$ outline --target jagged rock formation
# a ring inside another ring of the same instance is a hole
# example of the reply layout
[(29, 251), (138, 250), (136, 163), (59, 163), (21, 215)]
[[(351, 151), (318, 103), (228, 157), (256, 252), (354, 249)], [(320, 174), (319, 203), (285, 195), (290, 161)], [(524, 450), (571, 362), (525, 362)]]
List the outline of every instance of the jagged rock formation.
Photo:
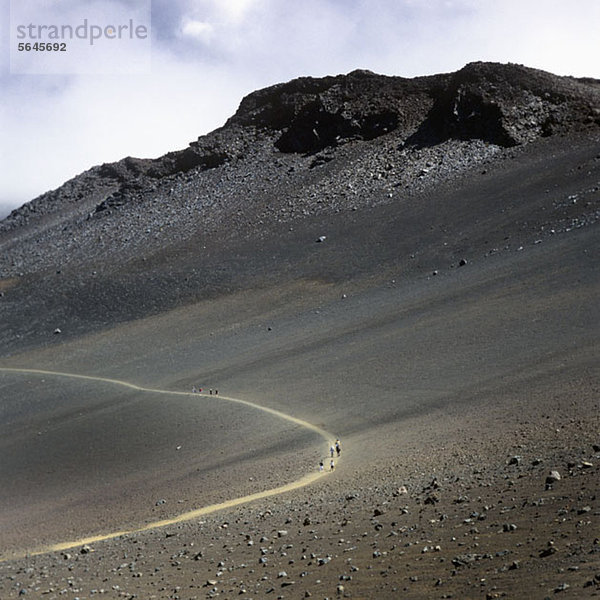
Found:
[(547, 73), (514, 65), (474, 63), (454, 74), (410, 79), (386, 77), (363, 71), (355, 71), (344, 77), (331, 77), (320, 79), (302, 79), (256, 92), (244, 99), (237, 114), (230, 120), (230, 124), (252, 125), (282, 132), (274, 145), (283, 152), (313, 152), (354, 139), (370, 140), (398, 129), (405, 137), (417, 126), (417, 132), (408, 140), (412, 143), (439, 143), (446, 139), (479, 139), (504, 146), (512, 146), (588, 124), (600, 124), (598, 101), (599, 82), (556, 77)]

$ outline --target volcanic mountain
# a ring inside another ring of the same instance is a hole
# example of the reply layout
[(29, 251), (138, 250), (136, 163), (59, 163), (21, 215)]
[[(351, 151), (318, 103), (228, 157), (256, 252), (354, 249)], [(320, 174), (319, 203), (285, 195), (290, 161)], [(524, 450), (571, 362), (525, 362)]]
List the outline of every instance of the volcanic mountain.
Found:
[[(383, 273), (414, 254), (420, 256), (413, 264), (426, 271), (474, 257), (468, 240), (470, 232), (487, 240), (489, 247), (519, 245), (533, 237), (596, 221), (595, 194), (575, 204), (554, 199), (550, 206), (540, 206), (514, 198), (492, 199), (490, 194), (473, 207), (469, 198), (433, 207), (425, 205), (443, 185), (449, 189), (491, 180), (492, 168), (506, 172), (506, 165), (536, 160), (535, 154), (559, 161), (553, 144), (565, 151), (595, 138), (600, 120), (600, 81), (561, 77), (515, 65), (474, 63), (453, 74), (408, 79), (382, 76), (363, 71), (323, 79), (303, 78), (252, 93), (242, 101), (238, 111), (223, 127), (191, 143), (188, 148), (154, 159), (129, 158), (95, 167), (12, 212), (0, 225), (0, 276), (11, 289), (2, 299), (3, 323), (1, 338), (4, 349), (50, 340), (57, 326), (67, 336), (262, 283), (266, 279), (306, 279), (341, 280), (374, 270)], [(335, 240), (319, 248), (319, 259), (314, 262), (314, 239), (340, 228)], [(441, 233), (447, 246), (444, 258), (429, 257)], [(478, 212), (485, 215), (489, 223), (473, 228)], [(350, 235), (356, 249), (340, 248)], [(28, 322), (27, 333), (22, 332), (21, 320)], [(390, 231), (390, 219), (399, 220)]]
[[(15, 558), (0, 564), (0, 596), (14, 599), (24, 590), (53, 598), (76, 577), (80, 598), (106, 587), (140, 598), (206, 597), (276, 597), (457, 597), (541, 597), (572, 587), (578, 597), (599, 592), (597, 534), (600, 450), (598, 397), (600, 161), (600, 80), (559, 76), (514, 64), (473, 63), (454, 73), (406, 79), (359, 71), (323, 78), (301, 78), (249, 94), (223, 127), (157, 159), (128, 158), (94, 167), (12, 212), (0, 225), (0, 479), (7, 483), (0, 492), (1, 555)], [(314, 437), (317, 430), (333, 431), (342, 441), (342, 459), (335, 471), (310, 486), (166, 529), (139, 530), (146, 524), (203, 506), (288, 483), (315, 469), (327, 452)], [(137, 531), (78, 552), (42, 554), (29, 562), (19, 556), (40, 546), (120, 531)], [(273, 410), (269, 415), (218, 400), (212, 389)], [(165, 400), (162, 390), (185, 391), (210, 387), (211, 395)], [(279, 411), (316, 426), (314, 432), (276, 419)], [(85, 375), (94, 379), (65, 379), (64, 374)], [(134, 386), (115, 388), (114, 379)]]

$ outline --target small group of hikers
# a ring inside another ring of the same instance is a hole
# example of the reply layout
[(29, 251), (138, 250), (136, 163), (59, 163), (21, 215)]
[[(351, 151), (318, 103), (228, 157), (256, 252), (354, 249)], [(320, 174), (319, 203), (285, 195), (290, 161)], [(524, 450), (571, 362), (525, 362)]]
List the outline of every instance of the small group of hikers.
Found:
[[(339, 439), (335, 439), (337, 440), (330, 446), (330, 471), (333, 471), (335, 468), (334, 455), (340, 456), (341, 452), (341, 443)], [(319, 463), (319, 471), (324, 471), (324, 462), (322, 459)]]
[[(203, 388), (194, 386), (192, 388), (192, 393), (201, 393), (203, 392)], [(213, 395), (213, 388), (209, 389), (209, 394), (212, 395)], [(215, 389), (214, 391), (214, 395), (218, 395), (218, 389)]]

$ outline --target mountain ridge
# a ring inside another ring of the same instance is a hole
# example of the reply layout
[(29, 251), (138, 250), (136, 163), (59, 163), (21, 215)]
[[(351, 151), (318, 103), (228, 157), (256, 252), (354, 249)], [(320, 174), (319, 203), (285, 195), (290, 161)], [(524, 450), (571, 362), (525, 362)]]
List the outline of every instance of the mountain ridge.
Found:
[(303, 77), (255, 91), (243, 98), (237, 111), (223, 126), (191, 142), (187, 148), (170, 152), (156, 159), (143, 159), (131, 157), (93, 167), (71, 179), (57, 189), (45, 193), (13, 211), (0, 224), (0, 232), (22, 225), (38, 216), (60, 211), (60, 203), (73, 204), (87, 197), (94, 200), (94, 213), (121, 206), (138, 191), (147, 191), (161, 180), (193, 170), (199, 172), (222, 166), (244, 155), (256, 141), (257, 136), (275, 137), (272, 145), (281, 153), (314, 154), (353, 141), (367, 141), (394, 132), (405, 145), (419, 147), (437, 145), (449, 139), (466, 140), (475, 139), (505, 147), (523, 145), (539, 138), (600, 125), (600, 80), (559, 76), (518, 65), (493, 63), (471, 63), (455, 73), (409, 78), (380, 75), (366, 71), (353, 71), (347, 74), (320, 78)]
[[(594, 173), (599, 131), (600, 82), (562, 77), (516, 65), (473, 63), (454, 73), (408, 79), (378, 75), (363, 71), (317, 79), (302, 78), (251, 93), (224, 126), (192, 142), (188, 148), (153, 159), (128, 158), (93, 168), (14, 211), (0, 226), (0, 301), (6, 317), (0, 337), (10, 348), (46, 339), (56, 329), (74, 334), (240, 290), (296, 279), (330, 282), (384, 273), (399, 268), (415, 275), (474, 258), (485, 251), (467, 239), (472, 235), (492, 249), (517, 248), (556, 233), (593, 225), (600, 217), (594, 182), (572, 184), (574, 165)], [(545, 197), (525, 191), (530, 179), (540, 188), (546, 177), (553, 193)], [(316, 261), (313, 242), (326, 238)]]

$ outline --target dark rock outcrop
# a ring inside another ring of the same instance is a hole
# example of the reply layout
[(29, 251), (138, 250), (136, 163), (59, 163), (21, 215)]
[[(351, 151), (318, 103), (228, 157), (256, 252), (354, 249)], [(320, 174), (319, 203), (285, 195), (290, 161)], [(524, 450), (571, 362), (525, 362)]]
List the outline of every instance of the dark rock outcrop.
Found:
[(368, 71), (354, 71), (347, 75), (317, 79), (303, 78), (255, 92), (243, 100), (237, 113), (229, 120), (228, 124), (248, 125), (277, 132), (276, 148), (282, 152), (310, 153), (351, 140), (370, 140), (395, 130), (408, 131), (424, 117), (431, 103), (429, 87), (435, 78), (423, 78), (409, 79), (377, 75)]
[(464, 139), (477, 138), (506, 147), (527, 143), (539, 138), (590, 125), (600, 125), (598, 108), (600, 82), (593, 80), (580, 80), (552, 75), (548, 73), (516, 65), (501, 65), (485, 63), (473, 63), (451, 76), (444, 89), (439, 91), (431, 111), (410, 141), (420, 144), (433, 144), (449, 138)]

